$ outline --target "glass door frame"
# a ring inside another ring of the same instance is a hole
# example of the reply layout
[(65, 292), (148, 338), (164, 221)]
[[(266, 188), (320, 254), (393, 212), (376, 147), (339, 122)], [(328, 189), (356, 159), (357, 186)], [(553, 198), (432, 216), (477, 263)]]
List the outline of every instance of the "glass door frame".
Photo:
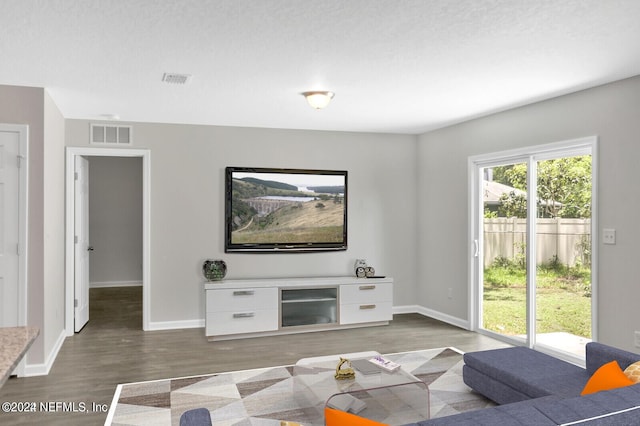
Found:
[[(527, 194), (537, 194), (537, 162), (549, 159), (585, 155), (591, 155), (592, 166), (591, 253), (591, 322), (592, 340), (597, 342), (597, 281), (598, 271), (597, 192), (597, 151), (598, 140), (597, 135), (583, 138), (468, 157), (468, 161), (469, 231), (469, 297), (468, 314), (470, 330), (516, 345), (523, 345), (522, 340), (507, 336), (482, 328), (483, 275), (484, 271), (483, 234), (484, 207), (482, 194), (483, 172), (484, 168), (517, 163), (527, 163)], [(578, 359), (570, 354), (536, 342), (535, 317), (536, 309), (535, 298), (536, 286), (531, 284), (536, 282), (536, 268), (528, 265), (536, 265), (536, 234), (537, 202), (527, 202), (527, 226), (526, 249), (527, 275), (527, 307), (526, 311), (527, 333), (524, 345), (573, 362), (583, 363), (584, 359)]]

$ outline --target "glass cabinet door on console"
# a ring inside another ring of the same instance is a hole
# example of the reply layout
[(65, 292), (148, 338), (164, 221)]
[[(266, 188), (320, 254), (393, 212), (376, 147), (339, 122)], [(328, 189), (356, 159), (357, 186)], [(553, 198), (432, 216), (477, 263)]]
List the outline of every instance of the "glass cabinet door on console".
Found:
[(338, 292), (337, 287), (331, 287), (329, 288), (281, 289), (281, 327), (286, 327), (321, 324), (332, 324), (338, 322), (337, 313), (337, 296)]

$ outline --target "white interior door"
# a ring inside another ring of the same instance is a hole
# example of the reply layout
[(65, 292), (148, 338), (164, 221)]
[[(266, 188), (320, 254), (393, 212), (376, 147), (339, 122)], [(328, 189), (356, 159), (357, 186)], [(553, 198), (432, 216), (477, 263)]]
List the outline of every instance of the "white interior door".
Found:
[(19, 321), (19, 227), (19, 191), (20, 133), (13, 131), (5, 131), (0, 128), (0, 301), (0, 327), (9, 327), (21, 325)]
[(78, 332), (85, 326), (89, 319), (89, 254), (92, 249), (89, 242), (89, 163), (87, 159), (83, 157), (77, 156), (75, 160), (75, 188), (74, 192), (75, 202), (75, 277), (74, 316), (75, 314), (74, 326), (75, 332)]

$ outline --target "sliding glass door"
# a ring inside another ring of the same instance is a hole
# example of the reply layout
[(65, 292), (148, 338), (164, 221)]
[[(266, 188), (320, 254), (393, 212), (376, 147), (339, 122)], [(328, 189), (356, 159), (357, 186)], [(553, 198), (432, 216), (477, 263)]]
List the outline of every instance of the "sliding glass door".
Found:
[(584, 356), (584, 346), (592, 339), (591, 330), (592, 317), (591, 306), (591, 271), (592, 237), (591, 232), (592, 178), (591, 155), (557, 157), (536, 161), (538, 197), (537, 219), (535, 224), (536, 246), (535, 305), (535, 343), (551, 347), (578, 356)]
[(473, 329), (516, 344), (545, 348), (572, 358), (584, 356), (584, 345), (591, 339), (594, 320), (593, 243), (594, 167), (595, 137), (581, 140), (471, 158), (470, 162), (472, 205), (471, 237), (473, 249), (471, 283), (474, 302), (471, 311)]
[(527, 240), (527, 191), (526, 178), (515, 188), (509, 177), (514, 170), (523, 170), (526, 176), (527, 162), (520, 161), (511, 163), (481, 167), (482, 179), (482, 206), (481, 218), (483, 255), (481, 259), (484, 278), (479, 287), (481, 294), (481, 328), (505, 336), (521, 341), (525, 341), (527, 326), (527, 258), (526, 254)]

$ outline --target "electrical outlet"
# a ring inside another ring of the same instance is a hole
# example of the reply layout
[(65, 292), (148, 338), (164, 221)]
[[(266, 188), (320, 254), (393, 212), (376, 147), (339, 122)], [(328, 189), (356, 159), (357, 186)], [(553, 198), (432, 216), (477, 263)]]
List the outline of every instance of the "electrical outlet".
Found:
[(606, 244), (615, 245), (616, 243), (616, 233), (615, 229), (603, 229), (602, 231), (603, 243)]
[(640, 349), (640, 331), (635, 331), (634, 334), (634, 343), (635, 347), (639, 347)]

